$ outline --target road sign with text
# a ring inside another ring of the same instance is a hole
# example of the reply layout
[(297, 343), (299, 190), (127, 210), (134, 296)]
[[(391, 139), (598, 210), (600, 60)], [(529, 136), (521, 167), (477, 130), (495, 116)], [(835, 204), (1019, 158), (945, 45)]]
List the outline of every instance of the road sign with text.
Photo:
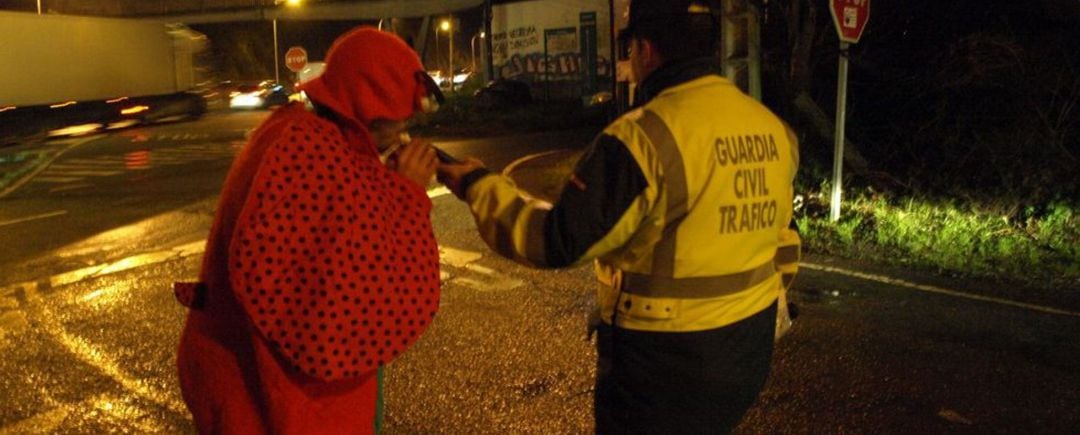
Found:
[(290, 47), (285, 55), (286, 65), (290, 71), (297, 72), (301, 71), (307, 64), (307, 54), (306, 50), (298, 46)]
[(857, 43), (866, 27), (868, 21), (870, 9), (870, 0), (830, 0), (830, 12), (841, 42)]

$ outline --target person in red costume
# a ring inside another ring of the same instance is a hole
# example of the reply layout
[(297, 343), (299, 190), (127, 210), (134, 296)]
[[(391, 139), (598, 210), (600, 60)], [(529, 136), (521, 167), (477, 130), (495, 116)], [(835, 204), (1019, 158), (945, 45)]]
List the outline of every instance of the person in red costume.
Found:
[(179, 301), (190, 308), (178, 350), (177, 365), (183, 396), (200, 433), (377, 433), (380, 368), (410, 347), (430, 324), (439, 305), (438, 250), (430, 222), (431, 201), (424, 191), (437, 166), (435, 152), (427, 141), (407, 139), (406, 122), (419, 111), (431, 111), (442, 97), (413, 50), (397, 36), (364, 26), (341, 36), (329, 50), (324, 75), (300, 86), (314, 107), (293, 103), (278, 109), (257, 129), (232, 166), (223, 189), (197, 283), (177, 283), (174, 288)]

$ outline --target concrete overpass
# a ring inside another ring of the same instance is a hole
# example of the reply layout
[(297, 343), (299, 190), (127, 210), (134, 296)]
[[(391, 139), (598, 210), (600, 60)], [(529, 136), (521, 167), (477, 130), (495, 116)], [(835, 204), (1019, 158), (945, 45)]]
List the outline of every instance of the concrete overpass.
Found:
[(347, 2), (317, 2), (306, 3), (299, 7), (272, 6), (253, 6), (248, 8), (142, 15), (141, 18), (158, 18), (190, 24), (260, 20), (376, 20), (386, 18), (412, 18), (446, 14), (483, 5), (485, 0), (356, 0)]
[(409, 18), (443, 14), (483, 5), (485, 0), (305, 0), (301, 7), (287, 7), (283, 5), (275, 5), (275, 0), (159, 0), (155, 1), (135, 0), (39, 0), (45, 13), (72, 15), (88, 15), (169, 20), (194, 24), (254, 20), (377, 20), (383, 18)]

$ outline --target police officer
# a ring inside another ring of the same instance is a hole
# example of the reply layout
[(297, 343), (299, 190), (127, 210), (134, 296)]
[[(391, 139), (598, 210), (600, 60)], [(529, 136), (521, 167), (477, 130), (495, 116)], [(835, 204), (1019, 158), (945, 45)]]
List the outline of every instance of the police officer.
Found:
[(759, 394), (770, 370), (778, 299), (783, 281), (774, 263), (796, 259), (799, 245), (790, 243), (793, 187), (798, 157), (796, 141), (782, 120), (717, 73), (716, 49), (718, 26), (716, 8), (700, 0), (634, 0), (630, 6), (629, 25), (619, 36), (628, 47), (636, 89), (635, 108), (607, 126), (584, 153), (557, 202), (553, 205), (521, 196), (509, 178), (489, 172), (477, 159), (439, 166), (440, 179), (470, 206), (483, 240), (497, 253), (535, 267), (565, 267), (595, 260), (599, 284), (597, 297), (600, 313), (595, 411), (597, 433), (720, 433), (732, 431)]

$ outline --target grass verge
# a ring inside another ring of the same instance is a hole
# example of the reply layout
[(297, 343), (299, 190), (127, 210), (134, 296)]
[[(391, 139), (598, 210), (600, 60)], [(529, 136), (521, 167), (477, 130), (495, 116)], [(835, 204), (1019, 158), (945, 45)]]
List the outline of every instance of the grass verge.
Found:
[(838, 222), (828, 220), (827, 188), (819, 192), (804, 195), (796, 220), (807, 250), (832, 255), (916, 268), (950, 275), (980, 277), (1014, 281), (1033, 287), (1077, 289), (1080, 285), (1080, 217), (1075, 206), (1063, 202), (1028, 208), (1017, 216), (1010, 217), (978, 204), (964, 203), (954, 200), (935, 200), (917, 197), (887, 198), (869, 193), (850, 193)]

